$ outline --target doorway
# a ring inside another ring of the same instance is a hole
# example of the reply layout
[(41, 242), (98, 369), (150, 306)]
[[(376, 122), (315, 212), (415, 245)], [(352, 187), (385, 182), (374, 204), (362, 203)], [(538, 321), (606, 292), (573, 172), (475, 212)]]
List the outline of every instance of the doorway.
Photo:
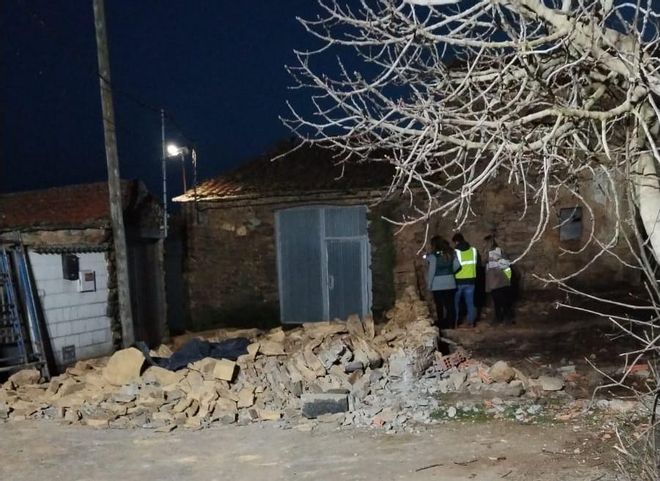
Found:
[(370, 313), (371, 307), (371, 286), (370, 253), (367, 229), (367, 210), (365, 206), (315, 206), (281, 210), (276, 213), (276, 230), (281, 323), (290, 324), (347, 318), (352, 313), (362, 317)]

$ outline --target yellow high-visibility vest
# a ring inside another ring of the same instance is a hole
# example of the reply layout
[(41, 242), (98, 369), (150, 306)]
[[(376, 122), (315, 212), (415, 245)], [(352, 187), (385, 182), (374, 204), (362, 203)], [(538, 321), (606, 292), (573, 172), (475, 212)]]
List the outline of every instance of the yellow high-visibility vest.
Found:
[(503, 271), (508, 280), (511, 280), (512, 276), (512, 269), (509, 267), (508, 267), (503, 270)]
[(477, 272), (476, 268), (477, 260), (477, 248), (472, 247), (466, 251), (455, 250), (456, 254), (462, 268), (455, 274), (455, 278), (459, 280), (464, 279), (464, 280), (475, 279)]

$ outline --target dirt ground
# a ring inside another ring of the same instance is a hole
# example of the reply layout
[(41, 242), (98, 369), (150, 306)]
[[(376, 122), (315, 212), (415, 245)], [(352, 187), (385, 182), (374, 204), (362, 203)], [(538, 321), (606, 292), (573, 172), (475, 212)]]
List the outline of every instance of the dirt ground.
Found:
[(601, 454), (585, 447), (595, 445), (589, 434), (570, 425), (546, 426), (527, 426), (504, 422), (480, 424), (449, 423), (428, 428), (417, 434), (386, 434), (381, 432), (331, 429), (308, 432), (278, 429), (271, 425), (223, 426), (201, 431), (175, 431), (168, 434), (137, 430), (102, 430), (43, 421), (0, 424), (0, 452), (4, 454), (0, 467), (0, 479), (27, 481), (59, 480), (74, 481), (152, 481), (186, 480), (191, 481), (264, 480), (432, 480), (455, 481), (461, 480), (610, 481), (615, 480), (605, 445)]

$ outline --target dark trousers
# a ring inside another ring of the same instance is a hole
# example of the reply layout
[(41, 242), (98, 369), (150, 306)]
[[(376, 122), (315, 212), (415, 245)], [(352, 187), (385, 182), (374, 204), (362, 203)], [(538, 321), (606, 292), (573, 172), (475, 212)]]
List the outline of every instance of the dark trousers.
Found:
[(450, 289), (448, 290), (436, 290), (432, 291), (437, 313), (437, 324), (440, 329), (444, 329), (453, 328), (453, 324), (455, 320), (454, 302), (456, 290), (454, 289)]
[(492, 290), (491, 293), (494, 303), (495, 315), (495, 321), (499, 323), (506, 323), (508, 324), (512, 322), (513, 314), (512, 306), (513, 300), (511, 288), (507, 286)]

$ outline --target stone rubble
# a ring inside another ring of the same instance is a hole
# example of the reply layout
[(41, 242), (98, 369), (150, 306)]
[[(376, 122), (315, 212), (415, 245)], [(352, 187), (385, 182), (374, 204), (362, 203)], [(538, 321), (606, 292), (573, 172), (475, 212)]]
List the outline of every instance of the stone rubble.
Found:
[[(178, 427), (197, 429), (213, 424), (244, 424), (271, 421), (281, 427), (310, 431), (316, 429), (336, 429), (346, 426), (379, 428), (391, 432), (417, 429), (416, 425), (480, 415), (512, 417), (521, 422), (527, 422), (545, 414), (544, 396), (564, 396), (564, 378), (544, 375), (534, 380), (501, 360), (491, 366), (472, 358), (458, 346), (447, 356), (438, 352), (439, 331), (433, 326), (427, 306), (410, 288), (386, 316), (387, 323), (375, 325), (372, 319), (351, 316), (345, 321), (311, 323), (289, 330), (278, 328), (264, 333), (252, 331), (248, 353), (234, 360), (206, 358), (190, 364), (184, 369), (174, 372), (155, 366), (147, 367), (143, 353), (133, 347), (119, 351), (109, 358), (82, 361), (48, 382), (42, 384), (38, 370), (25, 370), (12, 375), (0, 389), (0, 420), (20, 420), (30, 418), (60, 419), (64, 422), (85, 424), (97, 428), (145, 428), (167, 433)], [(562, 415), (566, 420), (587, 409), (578, 402)], [(160, 346), (152, 355), (166, 357), (173, 353), (167, 346)], [(574, 374), (569, 368), (559, 371), (565, 377)], [(611, 410), (632, 407), (607, 404)], [(451, 396), (457, 396), (453, 402), (446, 402)]]

